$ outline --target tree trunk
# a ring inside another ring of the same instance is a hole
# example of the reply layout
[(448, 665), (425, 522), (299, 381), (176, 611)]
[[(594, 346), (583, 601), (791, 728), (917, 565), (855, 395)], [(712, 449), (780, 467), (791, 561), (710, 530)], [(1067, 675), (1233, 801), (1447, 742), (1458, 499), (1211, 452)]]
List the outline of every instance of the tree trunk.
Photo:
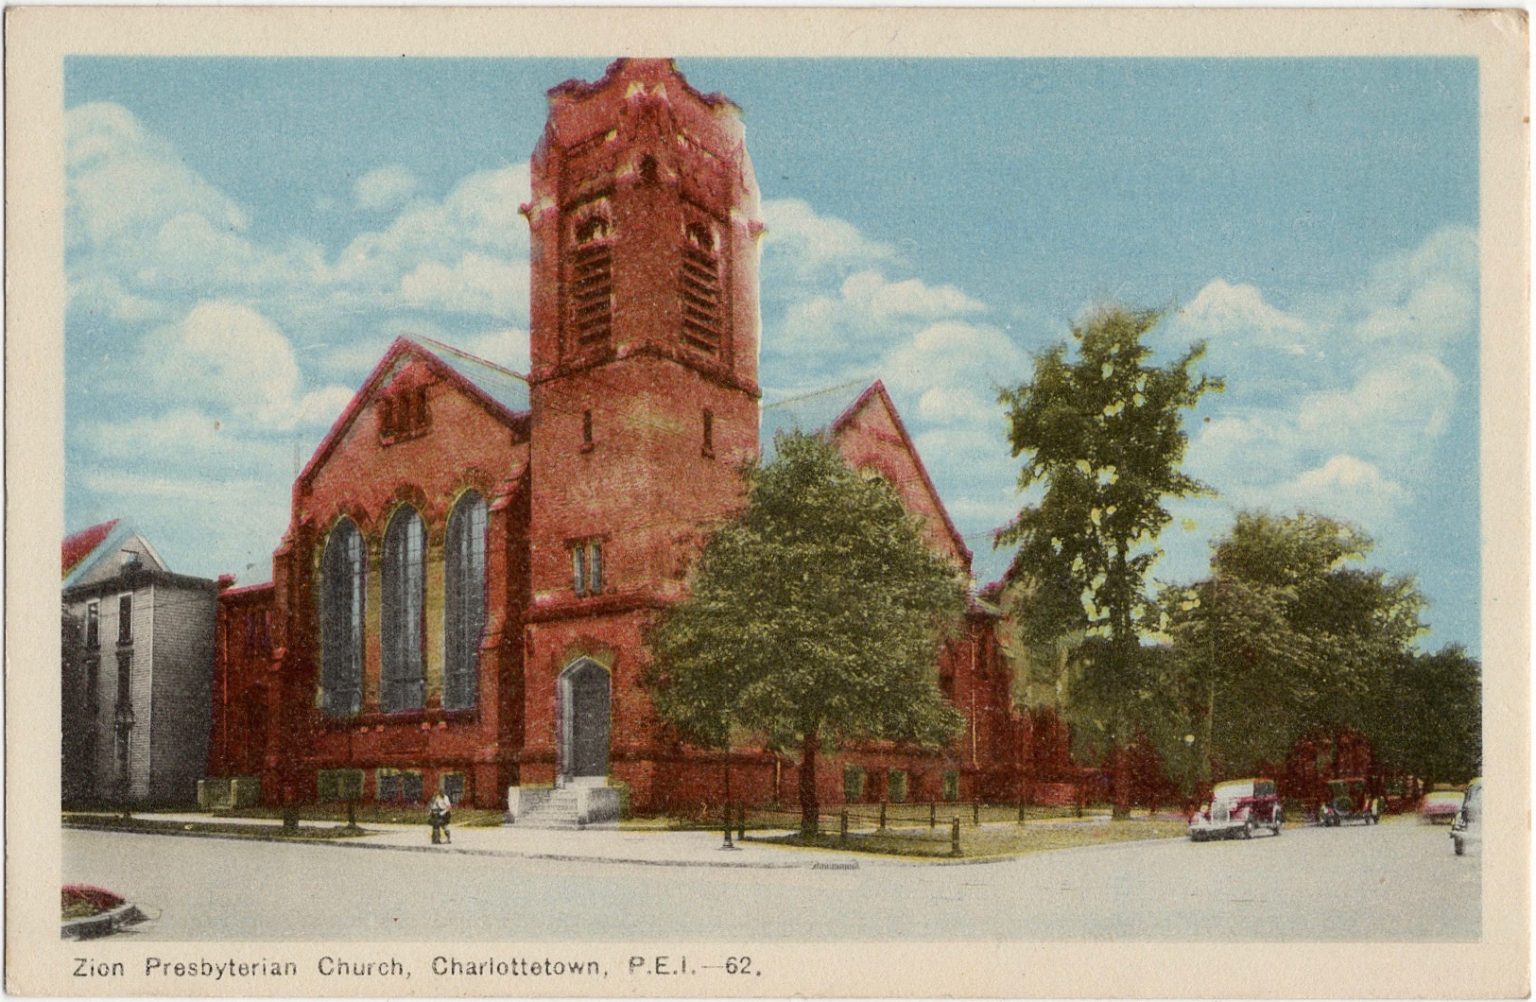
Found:
[[(1126, 586), (1128, 575), (1128, 548), (1123, 540), (1117, 542), (1113, 562), (1113, 572), (1119, 584), (1115, 593), (1115, 604), (1111, 611), (1111, 641), (1121, 677), (1128, 680), (1135, 674), (1138, 641), (1132, 627), (1130, 595)], [(1111, 794), (1113, 819), (1129, 818), (1131, 803), (1130, 749), (1127, 743), (1128, 736), (1135, 728), (1122, 721), (1111, 736), (1112, 774)]]
[(819, 831), (819, 806), (816, 783), (816, 765), (819, 737), (817, 730), (812, 728), (803, 739), (801, 763), (799, 777), (799, 791), (801, 807), (801, 834), (812, 835)]
[(1117, 740), (1113, 746), (1112, 757), (1112, 817), (1116, 819), (1129, 818), (1131, 805), (1129, 748), (1121, 741)]

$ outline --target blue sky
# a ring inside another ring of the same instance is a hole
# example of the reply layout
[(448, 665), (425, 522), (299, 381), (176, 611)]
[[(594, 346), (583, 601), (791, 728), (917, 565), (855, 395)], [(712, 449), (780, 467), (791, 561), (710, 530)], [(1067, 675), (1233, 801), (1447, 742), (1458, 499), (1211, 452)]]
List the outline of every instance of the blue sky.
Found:
[[(1188, 468), (1221, 496), (1178, 505), (1155, 576), (1186, 582), (1208, 570), (1209, 543), (1241, 509), (1312, 510), (1357, 522), (1378, 541), (1371, 562), (1418, 578), (1430, 602), (1428, 647), (1454, 641), (1479, 650), (1477, 63), (1461, 59), (679, 60), (696, 87), (723, 91), (743, 107), (764, 205), (762, 383), (769, 398), (852, 379), (885, 379), (986, 581), (1004, 566), (987, 538), (1020, 505), (993, 387), (1027, 377), (1032, 353), (1065, 337), (1070, 319), (1108, 299), (1170, 310), (1154, 341), (1169, 356), (1199, 337), (1211, 343), (1206, 370), (1226, 377), (1228, 390), (1191, 414)], [(287, 518), (291, 478), (396, 334), (435, 335), (523, 371), (527, 358), (527, 159), (543, 127), (546, 88), (570, 77), (597, 78), (606, 60), (240, 59), (74, 58), (66, 64), (66, 522), (70, 529), (121, 516), (143, 528), (176, 571), (264, 581)]]

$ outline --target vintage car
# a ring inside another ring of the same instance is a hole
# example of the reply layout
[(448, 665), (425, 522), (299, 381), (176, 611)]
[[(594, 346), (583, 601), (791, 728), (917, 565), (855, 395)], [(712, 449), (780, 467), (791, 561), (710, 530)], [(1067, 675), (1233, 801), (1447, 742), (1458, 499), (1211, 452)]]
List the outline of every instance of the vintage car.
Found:
[(1482, 814), (1481, 799), (1482, 779), (1478, 778), (1471, 781), (1466, 789), (1464, 801), (1452, 824), (1450, 835), (1453, 843), (1454, 853), (1459, 856), (1466, 854), (1469, 850), (1475, 854), (1481, 850)]
[(1379, 823), (1383, 808), (1382, 798), (1371, 796), (1364, 777), (1347, 777), (1328, 781), (1329, 792), (1319, 811), (1320, 822), (1326, 827), (1340, 826), (1347, 820), (1359, 820), (1367, 825)]
[(1188, 831), (1192, 841), (1202, 841), (1211, 838), (1228, 838), (1240, 835), (1250, 839), (1257, 827), (1266, 827), (1275, 835), (1279, 835), (1283, 824), (1282, 808), (1273, 780), (1266, 778), (1250, 778), (1220, 782), (1214, 786), (1210, 803), (1191, 818)]
[(1426, 794), (1420, 803), (1418, 811), (1421, 820), (1428, 823), (1448, 823), (1452, 822), (1462, 806), (1464, 795), (1461, 791), (1449, 790), (1435, 790)]

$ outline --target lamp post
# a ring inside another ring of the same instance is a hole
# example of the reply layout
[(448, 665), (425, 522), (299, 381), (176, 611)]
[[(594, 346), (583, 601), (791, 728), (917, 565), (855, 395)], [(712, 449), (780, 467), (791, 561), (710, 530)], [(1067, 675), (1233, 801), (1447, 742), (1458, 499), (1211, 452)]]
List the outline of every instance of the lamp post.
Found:
[(723, 850), (734, 850), (738, 848), (732, 843), (730, 803), (730, 743), (728, 737), (724, 745), (722, 758), (724, 777), (723, 836), (723, 844), (719, 847)]
[(131, 755), (130, 739), (132, 730), (136, 722), (135, 716), (131, 705), (126, 703), (118, 703), (114, 716), (114, 726), (117, 740), (118, 764), (118, 794), (119, 806), (123, 817), (128, 818), (131, 813), (129, 808)]

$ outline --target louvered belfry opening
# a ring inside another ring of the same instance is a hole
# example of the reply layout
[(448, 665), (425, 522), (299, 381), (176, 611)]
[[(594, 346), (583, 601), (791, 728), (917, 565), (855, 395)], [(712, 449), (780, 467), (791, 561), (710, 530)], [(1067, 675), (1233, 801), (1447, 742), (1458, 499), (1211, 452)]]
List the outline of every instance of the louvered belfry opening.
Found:
[(612, 225), (603, 200), (598, 200), (577, 216), (572, 236), (572, 249), (569, 255), (569, 282), (571, 326), (578, 347), (583, 348), (605, 343), (611, 338), (613, 307), (612, 256)]
[(696, 216), (685, 224), (679, 277), (679, 292), (681, 303), (682, 335), (686, 343), (695, 348), (713, 354), (719, 351), (722, 339), (723, 319), (723, 302), (719, 255), (713, 227), (705, 220)]

